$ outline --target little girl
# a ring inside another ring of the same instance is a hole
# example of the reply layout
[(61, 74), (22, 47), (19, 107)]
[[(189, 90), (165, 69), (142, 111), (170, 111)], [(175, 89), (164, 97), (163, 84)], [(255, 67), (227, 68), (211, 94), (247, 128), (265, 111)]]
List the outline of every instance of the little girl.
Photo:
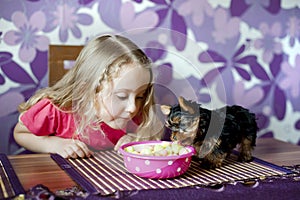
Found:
[(77, 59), (74, 67), (59, 81), (55, 85), (40, 90), (26, 102), (19, 106), (20, 114), (19, 121), (14, 130), (14, 137), (17, 143), (30, 151), (44, 153), (56, 153), (66, 158), (89, 157), (93, 154), (93, 150), (99, 150), (111, 148), (117, 149), (123, 144), (131, 141), (146, 140), (156, 140), (161, 139), (162, 125), (156, 116), (152, 80), (151, 62), (141, 49), (128, 39), (118, 35), (105, 35), (96, 38), (89, 42), (83, 49)]

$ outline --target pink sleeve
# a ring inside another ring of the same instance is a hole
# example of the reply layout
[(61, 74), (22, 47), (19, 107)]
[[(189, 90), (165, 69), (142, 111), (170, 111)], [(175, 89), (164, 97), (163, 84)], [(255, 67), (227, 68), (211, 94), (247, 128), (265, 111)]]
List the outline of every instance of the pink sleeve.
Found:
[(24, 112), (20, 118), (21, 122), (27, 127), (29, 131), (36, 135), (42, 136), (43, 135), (50, 135), (55, 133), (57, 128), (57, 121), (56, 112), (57, 108), (51, 103), (49, 99), (43, 99), (36, 104), (34, 105), (28, 110), (25, 113)]

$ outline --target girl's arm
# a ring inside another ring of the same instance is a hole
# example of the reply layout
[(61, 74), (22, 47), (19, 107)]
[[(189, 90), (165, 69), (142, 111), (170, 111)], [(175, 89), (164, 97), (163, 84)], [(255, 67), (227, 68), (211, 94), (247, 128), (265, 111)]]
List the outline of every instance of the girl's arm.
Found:
[(45, 153), (56, 153), (60, 155), (65, 158), (90, 157), (94, 153), (89, 150), (85, 143), (78, 140), (68, 139), (55, 136), (37, 136), (30, 132), (22, 123), (18, 122), (14, 130), (14, 137), (17, 143), (22, 146), (26, 149), (34, 152)]

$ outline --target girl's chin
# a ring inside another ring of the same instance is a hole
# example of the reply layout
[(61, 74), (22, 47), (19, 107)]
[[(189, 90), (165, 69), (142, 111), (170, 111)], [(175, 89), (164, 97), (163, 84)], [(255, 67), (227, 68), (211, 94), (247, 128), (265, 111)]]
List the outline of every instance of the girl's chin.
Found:
[(126, 120), (116, 120), (106, 123), (108, 125), (112, 128), (115, 129), (124, 129), (126, 126), (128, 121)]

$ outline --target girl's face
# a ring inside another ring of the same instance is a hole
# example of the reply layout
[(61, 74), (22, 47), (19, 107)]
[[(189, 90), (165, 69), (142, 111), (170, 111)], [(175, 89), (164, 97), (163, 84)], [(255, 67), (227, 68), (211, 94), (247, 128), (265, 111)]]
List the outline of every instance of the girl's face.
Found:
[(105, 85), (103, 85), (103, 89), (97, 95), (97, 103), (99, 107), (97, 111), (98, 117), (102, 119), (106, 124), (115, 129), (122, 129), (126, 127), (128, 121), (129, 121), (139, 112), (146, 97), (146, 90), (151, 80), (150, 74), (149, 70), (135, 64), (129, 64), (122, 67), (119, 73), (118, 77), (115, 78), (110, 82)]

